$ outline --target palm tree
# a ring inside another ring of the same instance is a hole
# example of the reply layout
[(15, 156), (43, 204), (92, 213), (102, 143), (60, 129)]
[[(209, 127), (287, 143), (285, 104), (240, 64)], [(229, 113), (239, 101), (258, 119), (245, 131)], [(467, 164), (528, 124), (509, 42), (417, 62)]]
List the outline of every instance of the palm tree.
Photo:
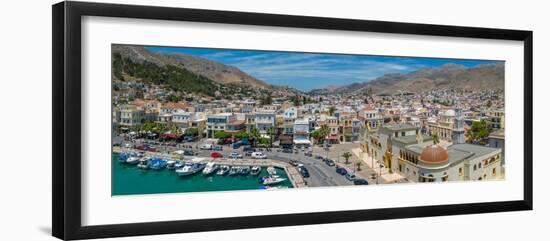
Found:
[(438, 144), (440, 142), (439, 139), (438, 135), (437, 134), (433, 134), (432, 136), (433, 142), (434, 145)]
[(363, 164), (363, 162), (361, 161), (357, 161), (355, 165), (356, 165), (357, 169), (357, 171), (361, 171), (361, 167)]
[(329, 111), (329, 115), (332, 116), (333, 116), (336, 110), (337, 109), (333, 106), (330, 106), (328, 110)]
[(270, 136), (270, 140), (269, 144), (271, 148), (272, 147), (274, 140), (274, 136), (276, 135), (277, 131), (275, 127), (270, 127), (268, 130), (268, 135)]
[(258, 141), (259, 141), (259, 139), (261, 135), (259, 131), (256, 127), (253, 127), (250, 131), (249, 136), (252, 140), (253, 138), (253, 146), (256, 146)]
[(326, 125), (321, 125), (320, 130), (319, 128), (319, 133), (321, 138), (324, 139), (330, 134), (330, 130), (328, 126), (325, 124)]
[(349, 162), (349, 158), (353, 155), (349, 152), (346, 152), (342, 154), (342, 157), (345, 159), (345, 163), (348, 164)]

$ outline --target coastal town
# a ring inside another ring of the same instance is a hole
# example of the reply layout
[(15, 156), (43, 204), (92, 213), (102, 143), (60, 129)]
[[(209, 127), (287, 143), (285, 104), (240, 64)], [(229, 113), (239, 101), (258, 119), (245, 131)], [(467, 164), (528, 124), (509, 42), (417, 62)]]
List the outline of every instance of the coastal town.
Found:
[[(496, 61), (363, 56), (187, 48), (173, 48), (112, 45), (112, 131), (113, 195), (157, 193), (270, 189), (411, 183), (499, 180), (505, 179), (505, 159), (504, 64)], [(377, 79), (354, 83), (348, 78), (358, 78), (379, 72)], [(396, 73), (396, 69), (410, 69), (406, 72)]]
[(239, 164), (253, 166), (256, 159), (267, 159), (294, 165), (281, 165), (287, 169), (293, 169), (299, 184), (293, 183), (295, 187), (399, 183), (416, 182), (437, 182), (500, 179), (504, 178), (504, 104), (502, 91), (457, 91), (451, 90), (429, 91), (418, 94), (407, 94), (376, 96), (367, 92), (354, 95), (281, 96), (276, 98), (232, 100), (221, 98), (211, 98), (191, 94), (176, 102), (170, 100), (171, 93), (161, 86), (147, 85), (135, 82), (117, 82), (117, 91), (113, 98), (113, 132), (120, 151), (125, 146), (148, 152), (169, 154), (180, 153), (182, 161), (186, 155), (207, 157), (222, 162), (239, 159)]

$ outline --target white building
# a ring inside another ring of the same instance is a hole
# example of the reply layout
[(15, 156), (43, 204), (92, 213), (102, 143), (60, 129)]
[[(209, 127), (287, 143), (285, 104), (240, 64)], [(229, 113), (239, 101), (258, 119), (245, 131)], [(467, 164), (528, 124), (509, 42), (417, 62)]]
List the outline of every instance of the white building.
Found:
[(310, 134), (310, 123), (309, 119), (299, 119), (295, 120), (293, 128), (293, 144), (296, 146), (310, 146), (311, 142), (309, 138)]

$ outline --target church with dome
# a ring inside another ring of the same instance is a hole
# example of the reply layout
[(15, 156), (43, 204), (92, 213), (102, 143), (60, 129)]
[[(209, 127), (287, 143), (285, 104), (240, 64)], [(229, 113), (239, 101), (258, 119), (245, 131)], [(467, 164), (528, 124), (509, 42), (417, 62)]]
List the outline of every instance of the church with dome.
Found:
[(502, 179), (503, 175), (501, 159), (502, 149), (485, 146), (465, 143), (463, 120), (460, 115), (460, 110), (453, 111), (454, 119), (449, 138), (450, 142), (441, 144), (430, 136), (422, 134), (419, 127), (406, 123), (386, 125), (381, 127), (375, 131), (366, 132), (363, 138), (362, 150), (380, 163), (391, 172), (399, 174), (411, 182), (438, 182), (472, 180)]

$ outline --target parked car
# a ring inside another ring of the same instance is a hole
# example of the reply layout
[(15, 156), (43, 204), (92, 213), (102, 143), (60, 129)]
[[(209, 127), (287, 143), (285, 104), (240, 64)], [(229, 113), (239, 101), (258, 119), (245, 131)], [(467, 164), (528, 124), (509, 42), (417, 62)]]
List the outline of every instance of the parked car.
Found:
[(292, 149), (288, 148), (283, 148), (282, 152), (285, 153), (293, 153)]
[(202, 144), (200, 147), (201, 150), (212, 150), (212, 144)]
[(212, 158), (223, 158), (223, 154), (218, 152), (212, 152), (211, 155)]
[(261, 152), (253, 152), (251, 155), (252, 158), (259, 159), (266, 159), (267, 157), (266, 155)]
[(253, 152), (254, 154), (254, 151), (246, 151), (245, 154), (245, 156), (251, 156)]
[(356, 175), (352, 172), (347, 172), (349, 173), (345, 174), (346, 179), (348, 179), (350, 181), (354, 181), (356, 179)]
[(311, 177), (310, 176), (308, 171), (307, 168), (303, 167), (305, 166), (300, 166), (298, 169), (300, 173), (302, 176), (302, 177), (307, 178)]
[(331, 159), (325, 159), (324, 162), (329, 166), (335, 166), (336, 165), (334, 161)]
[(313, 158), (318, 159), (324, 159), (322, 156), (318, 155), (317, 155)]
[(368, 185), (368, 184), (367, 180), (359, 178), (360, 179), (356, 179), (353, 181), (354, 185)]
[(213, 150), (218, 151), (223, 151), (223, 147), (221, 146), (215, 146), (214, 145)]
[(240, 159), (244, 157), (242, 155), (237, 153), (238, 152), (233, 152), (229, 154), (229, 157), (235, 159)]
[(312, 156), (312, 152), (310, 151), (304, 152), (304, 155), (307, 156), (311, 157)]
[(346, 175), (348, 173), (346, 169), (341, 167), (337, 167), (339, 168), (336, 168), (336, 172), (341, 175)]
[(294, 166), (298, 166), (300, 163), (296, 160), (291, 160), (289, 163)]
[(255, 152), (256, 151), (255, 148), (248, 146), (246, 147), (244, 147), (243, 150), (245, 152), (249, 152), (250, 151), (251, 152)]
[(191, 150), (184, 150), (183, 155), (189, 156), (193, 156), (194, 154), (195, 153)]

